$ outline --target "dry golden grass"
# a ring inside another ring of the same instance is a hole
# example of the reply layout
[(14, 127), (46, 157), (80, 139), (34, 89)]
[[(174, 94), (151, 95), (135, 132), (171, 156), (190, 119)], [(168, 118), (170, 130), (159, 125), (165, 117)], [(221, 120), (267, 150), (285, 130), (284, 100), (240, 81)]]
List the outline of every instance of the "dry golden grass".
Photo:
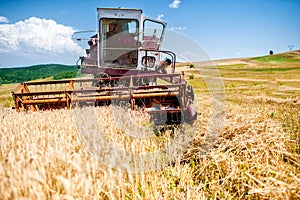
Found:
[[(187, 156), (188, 160), (192, 160), (192, 165), (196, 169), (195, 178), (206, 192), (206, 197), (221, 198), (250, 198), (291, 199), (300, 198), (300, 181), (299, 177), (300, 169), (300, 160), (299, 149), (300, 145), (299, 122), (299, 110), (293, 113), (298, 116), (298, 122), (294, 121), (295, 136), (283, 130), (281, 122), (284, 113), (281, 113), (283, 108), (278, 109), (277, 104), (269, 103), (269, 104), (244, 100), (243, 103), (235, 104), (237, 103), (227, 102), (227, 117), (225, 129), (216, 146), (213, 150), (210, 155), (203, 159), (198, 158), (197, 154), (200, 145), (196, 141)], [(292, 100), (281, 105), (288, 109), (300, 105), (294, 104)], [(272, 113), (276, 112), (275, 117)], [(264, 103), (264, 98), (261, 99)]]
[[(174, 147), (173, 162), (165, 167), (166, 154), (156, 154), (160, 161), (144, 162), (144, 170), (139, 166), (132, 164), (131, 153), (152, 152), (162, 152), (173, 140), (168, 133), (160, 137), (154, 136), (147, 114), (130, 111), (126, 117), (123, 110), (115, 109), (113, 113), (110, 107), (77, 109), (70, 111), (62, 109), (53, 111), (18, 113), (13, 110), (0, 107), (0, 199), (300, 199), (300, 111), (298, 62), (292, 63), (263, 63), (247, 59), (237, 62), (220, 62), (218, 67), (224, 81), (226, 93), (226, 117), (224, 129), (220, 133), (218, 141), (212, 145), (212, 150), (203, 156), (203, 148), (210, 129), (216, 128), (210, 126), (211, 114), (211, 101), (206, 84), (195, 68), (181, 67), (179, 71), (186, 70), (186, 78), (193, 74), (195, 78), (188, 81), (196, 87), (198, 110), (201, 114), (197, 121), (197, 131), (186, 132), (187, 138), (194, 139), (191, 144), (188, 140), (179, 152)], [(3, 97), (0, 103), (10, 105), (12, 101), (7, 100), (8, 90), (4, 89), (0, 92)], [(121, 147), (124, 151), (111, 151), (117, 147)], [(151, 166), (152, 163), (158, 164), (159, 170), (154, 170), (158, 166)]]
[[(210, 198), (227, 199), (234, 198), (251, 199), (255, 198), (286, 199), (293, 199), (300, 198), (300, 175), (299, 136), (299, 110), (292, 110), (300, 105), (293, 101), (280, 102), (280, 108), (274, 98), (269, 100), (265, 97), (244, 99), (238, 102), (228, 101), (226, 122), (223, 133), (211, 152), (204, 157), (200, 157), (202, 141), (207, 131), (210, 114), (209, 97), (204, 95), (198, 100), (201, 116), (198, 121), (199, 125), (198, 136), (183, 155), (177, 158), (174, 163), (159, 170), (145, 173), (127, 173), (123, 170), (111, 169), (102, 163), (94, 156), (78, 134), (75, 121), (74, 113), (67, 110), (60, 110), (28, 113), (24, 112), (18, 113), (13, 110), (2, 109), (0, 113), (1, 122), (0, 131), (1, 150), (0, 155), (0, 199), (20, 199), (24, 198), (37, 199), (179, 199), (205, 199)], [(107, 108), (95, 108), (101, 126), (107, 126), (104, 130), (113, 142), (124, 143), (129, 151), (152, 151), (148, 148), (156, 145), (158, 140), (155, 136), (152, 142), (139, 143), (118, 131), (107, 131), (113, 128), (117, 130), (109, 121), (111, 111)], [(289, 112), (298, 118), (292, 119), (286, 114)], [(284, 117), (287, 122), (286, 127), (282, 124)], [(85, 123), (79, 125), (83, 128), (88, 127)], [(237, 99), (233, 95), (227, 98)], [(86, 109), (82, 109), (82, 117)]]

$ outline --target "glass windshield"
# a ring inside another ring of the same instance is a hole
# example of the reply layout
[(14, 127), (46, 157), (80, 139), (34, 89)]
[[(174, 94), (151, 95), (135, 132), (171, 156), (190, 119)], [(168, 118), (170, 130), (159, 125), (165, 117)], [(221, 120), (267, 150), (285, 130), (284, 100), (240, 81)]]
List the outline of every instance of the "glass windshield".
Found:
[(137, 52), (138, 30), (138, 21), (134, 19), (100, 19), (100, 33), (101, 37), (100, 56), (100, 63), (105, 66), (127, 68), (135, 68), (137, 65)]

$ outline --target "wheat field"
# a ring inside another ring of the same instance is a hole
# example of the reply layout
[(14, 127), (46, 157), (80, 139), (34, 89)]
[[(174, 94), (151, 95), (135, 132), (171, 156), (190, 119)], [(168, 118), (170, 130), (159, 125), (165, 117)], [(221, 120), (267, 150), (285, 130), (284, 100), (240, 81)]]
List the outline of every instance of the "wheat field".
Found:
[[(0, 131), (1, 148), (0, 155), (0, 199), (6, 199), (208, 199), (229, 199), (233, 198), (252, 199), (270, 198), (275, 199), (293, 199), (300, 198), (300, 179), (299, 132), (292, 131), (299, 126), (299, 112), (294, 108), (300, 105), (298, 101), (278, 101), (266, 97), (246, 98), (239, 103), (227, 102), (226, 109), (226, 123), (218, 141), (212, 150), (204, 157), (200, 157), (202, 139), (205, 135), (210, 114), (209, 96), (203, 96), (198, 100), (201, 111), (201, 116), (198, 120), (199, 124), (199, 132), (185, 152), (176, 158), (173, 163), (158, 170), (141, 173), (130, 173), (130, 169), (121, 170), (112, 168), (102, 163), (92, 153), (78, 133), (78, 128), (74, 118), (75, 113), (68, 110), (62, 110), (20, 113), (10, 109), (3, 108), (0, 113), (1, 122)], [(110, 107), (92, 108), (103, 121), (104, 130), (115, 129), (107, 134), (115, 133), (115, 135), (108, 138), (113, 142), (126, 144), (131, 151), (151, 151), (151, 146), (157, 146), (159, 142), (138, 143), (127, 136), (123, 137), (120, 131), (110, 123), (104, 123), (108, 119), (111, 112)], [(287, 130), (278, 122), (282, 120), (290, 120), (289, 124), (295, 123), (291, 130)], [(89, 112), (89, 108), (82, 108), (79, 113)], [(83, 128), (89, 125), (79, 124)], [(90, 136), (86, 135), (86, 140)]]
[[(223, 78), (226, 95), (224, 121), (211, 123), (214, 115), (211, 96), (201, 75), (197, 69), (182, 65), (177, 68), (186, 72), (186, 79), (195, 87), (197, 111), (200, 115), (192, 129), (181, 127), (175, 129), (175, 137), (169, 130), (163, 134), (154, 134), (154, 129), (148, 115), (142, 112), (129, 111), (111, 107), (92, 107), (32, 112), (18, 112), (6, 106), (12, 106), (8, 88), (0, 91), (3, 95), (0, 108), (0, 199), (156, 199), (300, 199), (300, 108), (299, 89), (300, 76), (299, 69), (300, 51), (282, 55), (294, 59), (293, 62), (269, 62), (246, 59), (231, 62), (219, 61), (218, 68)], [(210, 131), (219, 126), (223, 128), (217, 130), (217, 138), (207, 145)], [(180, 139), (173, 145), (174, 137)], [(209, 146), (209, 151), (202, 151)], [(140, 162), (136, 162), (138, 157)]]

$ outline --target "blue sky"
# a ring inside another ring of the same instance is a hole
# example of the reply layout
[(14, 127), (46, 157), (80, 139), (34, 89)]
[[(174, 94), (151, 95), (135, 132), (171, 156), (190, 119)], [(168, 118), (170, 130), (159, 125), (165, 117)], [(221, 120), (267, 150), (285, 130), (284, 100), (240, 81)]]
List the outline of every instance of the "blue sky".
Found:
[(176, 31), (197, 42), (206, 52), (211, 59), (260, 56), (268, 54), (270, 49), (277, 53), (289, 51), (288, 45), (293, 45), (293, 50), (300, 49), (300, 0), (253, 0), (249, 1), (227, 0), (81, 0), (53, 0), (49, 1), (41, 0), (0, 0), (0, 67), (6, 67), (25, 66), (44, 63), (51, 63), (74, 64), (83, 51), (70, 37), (74, 31), (96, 29), (97, 25), (96, 7), (114, 7), (137, 8), (143, 9), (144, 15), (154, 18), (160, 18), (168, 23), (168, 29)]

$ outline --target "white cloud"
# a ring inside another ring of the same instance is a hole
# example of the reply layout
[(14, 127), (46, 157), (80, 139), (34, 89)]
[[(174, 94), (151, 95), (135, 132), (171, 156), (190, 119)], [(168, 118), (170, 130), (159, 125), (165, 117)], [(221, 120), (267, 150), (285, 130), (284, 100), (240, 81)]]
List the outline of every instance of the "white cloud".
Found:
[(9, 22), (8, 18), (4, 17), (5, 16), (0, 16), (0, 23), (8, 23)]
[(177, 27), (170, 27), (169, 30), (180, 30), (178, 31), (182, 30), (186, 30), (188, 28), (184, 27), (179, 27), (181, 26)]
[(182, 2), (179, 0), (172, 0), (174, 1), (170, 4), (169, 5), (170, 8), (178, 8), (180, 3)]
[(65, 26), (57, 23), (53, 20), (49, 19), (43, 19), (32, 17), (31, 18), (11, 24), (0, 24), (0, 53), (14, 53), (19, 55), (26, 54), (48, 54), (52, 56), (54, 55), (79, 54), (83, 52), (82, 48), (70, 38), (75, 30), (71, 27)]
[(158, 21), (159, 20), (163, 20), (162, 19), (164, 16), (164, 14), (161, 14), (157, 16)]

